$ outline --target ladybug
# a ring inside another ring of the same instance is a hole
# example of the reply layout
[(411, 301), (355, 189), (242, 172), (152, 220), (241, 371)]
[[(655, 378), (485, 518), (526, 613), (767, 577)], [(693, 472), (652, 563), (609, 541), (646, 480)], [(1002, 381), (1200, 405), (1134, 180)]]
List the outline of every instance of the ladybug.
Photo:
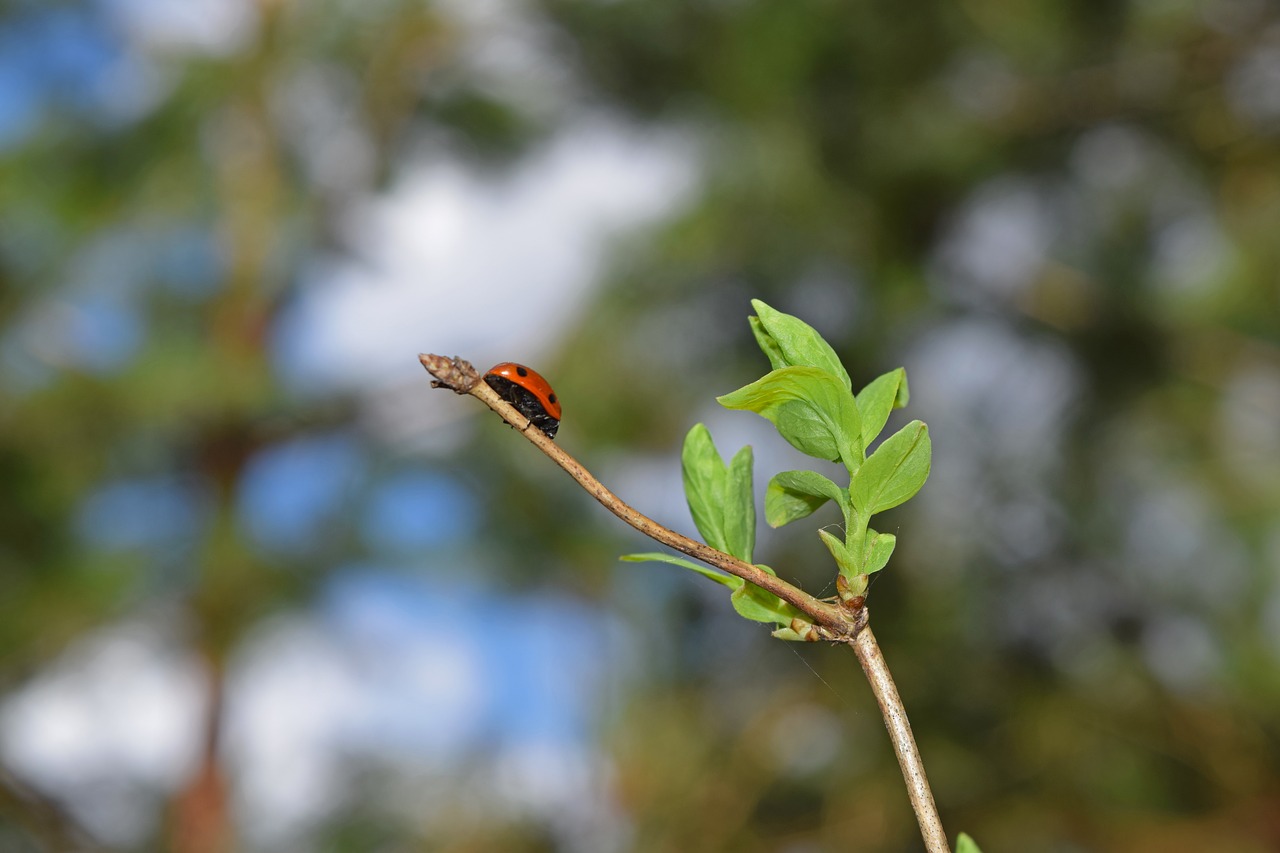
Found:
[(512, 405), (533, 424), (553, 440), (557, 431), (562, 410), (558, 398), (548, 382), (537, 372), (523, 365), (506, 361), (491, 368), (484, 376), (484, 380), (503, 399)]

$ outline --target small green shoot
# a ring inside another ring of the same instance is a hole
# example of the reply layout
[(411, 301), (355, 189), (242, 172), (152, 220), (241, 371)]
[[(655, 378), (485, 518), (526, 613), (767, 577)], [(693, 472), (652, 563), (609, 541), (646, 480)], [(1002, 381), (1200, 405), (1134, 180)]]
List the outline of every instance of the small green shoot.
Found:
[[(900, 367), (875, 379), (855, 395), (849, 375), (831, 347), (809, 324), (753, 299), (756, 315), (750, 318), (752, 331), (774, 370), (757, 381), (717, 399), (728, 409), (753, 411), (771, 421), (784, 439), (808, 456), (844, 464), (850, 483), (843, 487), (816, 471), (785, 471), (772, 477), (766, 489), (765, 512), (767, 524), (776, 528), (806, 517), (830, 501), (838, 506), (844, 518), (843, 538), (823, 529), (817, 532), (835, 561), (841, 578), (840, 594), (847, 602), (865, 597), (871, 574), (884, 568), (896, 547), (896, 536), (869, 528), (871, 516), (902, 504), (918, 492), (930, 474), (931, 446), (927, 425), (917, 420), (909, 423), (882, 442), (868, 457), (867, 450), (883, 430), (893, 409), (904, 407), (910, 398), (905, 371)], [(752, 448), (744, 446), (726, 466), (704, 425), (696, 424), (686, 438), (682, 458), (686, 497), (695, 523), (708, 545), (751, 563), (754, 546), (756, 518), (752, 493)], [(733, 589), (732, 603), (744, 618), (781, 625), (773, 634), (783, 639), (803, 639), (791, 626), (797, 611), (771, 593), (740, 579), (673, 556), (652, 553), (623, 556), (626, 561), (657, 560), (687, 567)]]

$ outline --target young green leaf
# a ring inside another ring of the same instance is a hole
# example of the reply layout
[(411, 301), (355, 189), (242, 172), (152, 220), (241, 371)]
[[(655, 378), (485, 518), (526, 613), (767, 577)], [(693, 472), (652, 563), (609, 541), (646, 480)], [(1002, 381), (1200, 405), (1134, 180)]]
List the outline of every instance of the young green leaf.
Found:
[(970, 836), (965, 833), (961, 832), (957, 838), (955, 850), (955, 853), (981, 853), (981, 851), (976, 843)]
[(761, 349), (767, 356), (773, 369), (778, 369), (783, 367), (790, 366), (781, 348), (773, 337), (768, 333), (758, 317), (751, 315), (748, 319), (750, 327), (757, 342)]
[(797, 470), (778, 473), (772, 478), (766, 490), (765, 509), (767, 524), (776, 528), (809, 515), (818, 509), (829, 500), (835, 501), (843, 509), (848, 500), (846, 492), (827, 478), (813, 471)]
[(776, 596), (750, 583), (745, 584), (731, 594), (731, 603), (737, 613), (744, 618), (754, 621), (767, 623), (788, 624), (798, 612)]
[(620, 557), (620, 561), (633, 562), (662, 562), (684, 567), (736, 591), (747, 582), (742, 579), (732, 575), (725, 574), (695, 562), (661, 552), (647, 552), (625, 555)]
[(886, 565), (892, 554), (896, 545), (896, 538), (895, 534), (880, 533), (868, 528), (864, 541), (864, 557), (861, 568), (862, 574), (870, 574), (880, 570)]
[(682, 473), (686, 499), (696, 526), (706, 542), (712, 547), (723, 550), (723, 537), (721, 527), (721, 503), (720, 485), (722, 478), (723, 462), (705, 425), (698, 423), (693, 426), (686, 436), (682, 451)]
[(770, 359), (771, 365), (776, 369), (783, 366), (809, 366), (821, 369), (840, 379), (847, 390), (852, 388), (850, 377), (834, 351), (818, 332), (798, 318), (776, 310), (760, 300), (751, 300), (759, 321), (751, 326), (762, 349)]
[[(732, 589), (731, 604), (740, 615), (752, 621), (789, 625), (794, 618), (801, 615), (799, 611), (772, 593), (735, 576), (725, 574), (692, 561), (661, 552), (649, 552), (625, 555), (619, 559), (628, 562), (642, 562), (651, 561), (668, 563), (686, 568)], [(760, 564), (758, 568), (776, 575), (770, 567)]]
[(839, 380), (826, 371), (813, 367), (794, 366), (776, 369), (755, 382), (716, 399), (727, 408), (754, 411), (774, 423), (782, 437), (802, 452), (820, 459), (843, 461), (850, 471), (856, 470), (862, 459), (861, 424), (854, 398)]
[[(789, 625), (794, 618), (801, 615), (799, 611), (775, 595), (751, 583), (744, 581), (741, 587), (735, 590), (731, 596), (731, 602), (736, 612), (743, 617), (753, 621)], [(757, 566), (771, 574), (776, 574), (772, 569), (764, 565)]]
[(893, 409), (905, 406), (908, 398), (908, 391), (905, 370), (901, 367), (877, 377), (857, 394), (856, 400), (861, 419), (863, 446), (868, 447), (880, 433)]
[(728, 467), (724, 495), (724, 530), (729, 553), (748, 563), (752, 562), (756, 531), (756, 515), (753, 491), (753, 451), (749, 445), (743, 447), (736, 453)]
[(831, 553), (837, 564), (840, 574), (850, 577), (860, 573), (855, 554), (847, 547), (844, 541), (823, 529), (819, 529), (818, 534)]
[(771, 635), (775, 638), (780, 640), (794, 642), (803, 642), (806, 638), (802, 636), (791, 627), (787, 626), (773, 631)]
[(901, 504), (916, 494), (927, 479), (931, 462), (931, 445), (926, 424), (917, 420), (911, 422), (881, 444), (854, 474), (851, 490), (854, 507), (866, 517)]
[(736, 454), (730, 466), (726, 467), (704, 424), (696, 424), (687, 435), (682, 452), (682, 468), (686, 497), (696, 526), (708, 545), (746, 561), (751, 561), (755, 535), (755, 507), (752, 492), (752, 455), (750, 447), (745, 447)]

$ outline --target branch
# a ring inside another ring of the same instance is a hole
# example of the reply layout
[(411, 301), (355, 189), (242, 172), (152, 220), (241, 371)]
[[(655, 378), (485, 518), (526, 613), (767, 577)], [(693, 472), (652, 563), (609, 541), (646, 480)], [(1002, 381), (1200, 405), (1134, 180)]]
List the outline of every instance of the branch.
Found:
[(436, 379), (432, 387), (444, 387), (461, 394), (470, 394), (486, 404), (552, 459), (607, 509), (640, 532), (676, 550), (766, 589), (807, 615), (824, 631), (813, 639), (839, 640), (852, 637), (866, 620), (840, 606), (819, 600), (795, 586), (754, 566), (662, 526), (625, 503), (593, 476), (590, 472), (489, 387), (470, 363), (460, 359), (424, 354), (419, 357), (424, 366)]
[(871, 629), (868, 625), (855, 637), (847, 641), (854, 651), (872, 688), (894, 747), (909, 795), (928, 853), (951, 853), (948, 844), (904, 706), (886, 662)]
[(433, 386), (477, 397), (544, 452), (608, 510), (640, 532), (676, 550), (770, 591), (811, 618), (814, 626), (805, 637), (846, 643), (853, 648), (873, 689), (894, 746), (928, 853), (951, 853), (945, 836), (901, 699), (874, 636), (867, 624), (868, 613), (859, 596), (855, 605), (825, 603), (793, 585), (750, 564), (666, 528), (623, 502), (579, 463), (488, 386), (469, 361), (422, 353), (418, 359), (434, 378)]

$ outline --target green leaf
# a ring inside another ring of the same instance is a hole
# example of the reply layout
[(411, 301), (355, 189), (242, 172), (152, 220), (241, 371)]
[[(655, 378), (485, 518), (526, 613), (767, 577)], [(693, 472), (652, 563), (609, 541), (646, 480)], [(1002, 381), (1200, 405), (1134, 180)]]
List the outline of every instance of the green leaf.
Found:
[(854, 398), (838, 379), (825, 371), (814, 367), (793, 366), (776, 369), (755, 382), (716, 399), (726, 408), (753, 411), (773, 422), (784, 439), (806, 454), (821, 459), (842, 461), (851, 472), (862, 463), (861, 424)]
[(744, 446), (735, 455), (728, 467), (723, 503), (724, 529), (729, 553), (748, 563), (752, 562), (756, 531), (756, 515), (753, 491), (753, 452), (751, 446)]
[(696, 424), (687, 435), (682, 452), (682, 469), (686, 497), (695, 524), (708, 545), (748, 562), (752, 559), (755, 535), (755, 506), (752, 491), (752, 453), (749, 447), (741, 448), (727, 468), (715, 447), (709, 432), (703, 424)]
[(970, 836), (963, 832), (961, 832), (958, 837), (956, 842), (955, 853), (982, 853), (976, 842)]
[(723, 462), (705, 425), (698, 423), (693, 426), (686, 436), (682, 451), (682, 471), (685, 494), (694, 522), (706, 543), (715, 548), (723, 550), (723, 540), (720, 508), (722, 503), (719, 486), (722, 478)]
[[(695, 562), (662, 552), (649, 552), (625, 555), (619, 559), (628, 562), (662, 562), (683, 567), (732, 589), (731, 604), (740, 615), (752, 621), (790, 625), (792, 619), (801, 615), (799, 611), (772, 593), (733, 575), (725, 574)], [(773, 575), (777, 575), (770, 567), (758, 563), (757, 567)]]
[(916, 494), (927, 479), (931, 462), (931, 445), (927, 426), (917, 419), (911, 422), (881, 444), (854, 474), (851, 491), (854, 506), (864, 518), (901, 504)]
[(732, 575), (725, 574), (695, 562), (661, 552), (647, 552), (625, 555), (620, 557), (620, 561), (633, 562), (644, 562), (651, 561), (668, 563), (686, 568), (736, 591), (747, 582), (742, 579)]
[(905, 406), (909, 397), (905, 369), (898, 368), (875, 379), (857, 394), (856, 400), (860, 415), (863, 446), (868, 447), (880, 433), (893, 409)]
[(759, 322), (752, 324), (753, 333), (775, 369), (785, 366), (807, 366), (819, 368), (840, 379), (846, 389), (851, 389), (850, 377), (835, 352), (816, 330), (798, 318), (778, 311), (761, 301), (752, 299), (752, 305), (756, 312)]
[(749, 316), (749, 324), (759, 346), (768, 358), (773, 369), (778, 369), (790, 365), (778, 344), (766, 330), (758, 317)]
[(886, 565), (892, 554), (896, 545), (896, 535), (886, 533), (879, 533), (869, 528), (864, 539), (864, 557), (861, 568), (862, 574), (870, 574), (880, 570)]
[(803, 642), (806, 638), (799, 635), (795, 630), (788, 626), (773, 631), (772, 636), (777, 639), (785, 641), (798, 642)]
[[(789, 626), (794, 618), (801, 615), (799, 611), (772, 593), (754, 584), (744, 581), (741, 587), (735, 590), (731, 597), (731, 602), (736, 612), (745, 618), (754, 621), (779, 624)], [(770, 574), (777, 574), (770, 568), (763, 565), (756, 566)]]
[(829, 479), (814, 471), (798, 470), (779, 473), (772, 478), (766, 490), (765, 509), (767, 524), (776, 528), (812, 514), (830, 499), (843, 507), (848, 501), (846, 492)]
[(770, 593), (752, 584), (744, 582), (743, 586), (733, 592), (731, 596), (731, 603), (737, 613), (744, 618), (754, 621), (789, 625), (795, 613), (783, 610), (789, 606)]
[(841, 574), (850, 577), (860, 573), (855, 555), (846, 545), (844, 541), (821, 528), (818, 533), (823, 542), (831, 553), (836, 562)]

